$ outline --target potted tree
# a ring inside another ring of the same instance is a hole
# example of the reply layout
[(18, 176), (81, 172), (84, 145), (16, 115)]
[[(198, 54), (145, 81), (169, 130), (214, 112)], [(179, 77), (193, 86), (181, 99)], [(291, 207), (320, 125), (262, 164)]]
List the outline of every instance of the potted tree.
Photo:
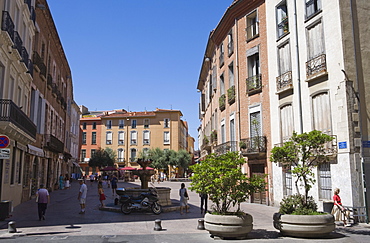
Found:
[[(280, 208), (279, 213), (274, 214), (274, 227), (279, 230), (284, 235), (303, 237), (318, 237), (327, 235), (335, 229), (334, 217), (330, 214), (317, 212), (317, 205), (314, 200), (313, 197), (309, 196), (309, 192), (315, 182), (313, 169), (320, 164), (328, 161), (329, 157), (325, 150), (325, 145), (329, 142), (333, 140), (333, 137), (316, 130), (306, 133), (298, 134), (294, 132), (291, 138), (281, 146), (275, 146), (271, 152), (271, 161), (279, 163), (284, 167), (290, 169), (292, 174), (295, 178), (295, 185), (297, 194), (284, 198), (280, 204)], [(303, 193), (301, 193), (300, 182), (303, 183)]]
[(208, 194), (210, 199), (214, 204), (212, 207), (212, 211), (205, 214), (205, 229), (209, 231), (211, 235), (223, 238), (244, 238), (252, 230), (253, 224), (253, 217), (249, 214), (241, 211), (240, 204), (246, 201), (252, 193), (265, 190), (266, 184), (264, 177), (256, 176), (250, 178), (241, 172), (241, 167), (245, 162), (238, 152), (230, 152), (220, 155), (210, 154), (201, 162), (190, 167), (193, 172), (192, 180), (190, 189), (203, 194)]

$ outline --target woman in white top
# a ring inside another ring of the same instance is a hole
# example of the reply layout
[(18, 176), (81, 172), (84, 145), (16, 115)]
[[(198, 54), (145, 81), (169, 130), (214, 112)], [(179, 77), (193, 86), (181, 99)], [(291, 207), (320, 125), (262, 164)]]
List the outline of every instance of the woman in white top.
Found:
[(180, 214), (183, 214), (183, 209), (185, 206), (186, 213), (188, 213), (188, 203), (187, 203), (189, 199), (188, 193), (184, 183), (183, 184), (182, 182), (181, 187), (179, 191), (180, 199)]

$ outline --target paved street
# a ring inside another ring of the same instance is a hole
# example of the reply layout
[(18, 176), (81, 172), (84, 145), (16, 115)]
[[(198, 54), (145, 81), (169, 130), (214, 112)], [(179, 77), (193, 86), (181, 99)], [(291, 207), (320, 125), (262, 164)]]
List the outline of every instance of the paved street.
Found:
[[(198, 221), (201, 217), (199, 206), (199, 196), (193, 192), (189, 192), (190, 202), (190, 210), (188, 214), (180, 215), (178, 210), (179, 202), (178, 190), (182, 182), (165, 182), (155, 185), (161, 187), (171, 187), (171, 199), (173, 199), (173, 205), (160, 215), (155, 215), (150, 212), (134, 212), (128, 215), (113, 211), (119, 207), (114, 205), (111, 189), (104, 188), (107, 195), (106, 206), (112, 209), (108, 211), (98, 210), (99, 202), (97, 194), (97, 182), (92, 184), (87, 180), (88, 192), (86, 214), (82, 215), (78, 214), (80, 210), (79, 203), (77, 199), (79, 184), (73, 180), (71, 189), (51, 192), (51, 202), (48, 206), (45, 221), (39, 221), (37, 214), (37, 203), (33, 200), (26, 202), (16, 207), (12, 213), (12, 217), (4, 221), (0, 221), (0, 236), (1, 242), (32, 242), (36, 241), (53, 242), (125, 242), (129, 243), (136, 242), (140, 243), (149, 242), (193, 242), (198, 243), (220, 241), (221, 239), (212, 239), (207, 231), (197, 229)], [(242, 208), (253, 216), (254, 222), (253, 231), (248, 235), (248, 239), (235, 241), (222, 240), (224, 242), (370, 242), (370, 225), (361, 224), (348, 228), (339, 225), (328, 239), (305, 239), (286, 237), (282, 237), (272, 224), (272, 214), (277, 212), (277, 208), (263, 205), (243, 203)], [(8, 233), (8, 224), (11, 220), (16, 222), (17, 233)], [(140, 181), (133, 183), (119, 182), (119, 187), (136, 187), (140, 185)], [(154, 231), (154, 222), (157, 218), (162, 220), (162, 231)], [(186, 182), (187, 188), (190, 183)]]

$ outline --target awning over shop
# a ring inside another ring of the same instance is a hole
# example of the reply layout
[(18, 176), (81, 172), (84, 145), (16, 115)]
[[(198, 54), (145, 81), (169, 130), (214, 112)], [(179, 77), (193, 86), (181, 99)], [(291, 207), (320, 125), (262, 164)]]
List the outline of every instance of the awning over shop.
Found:
[(27, 147), (28, 147), (28, 151), (26, 151), (30, 154), (37, 155), (35, 156), (43, 157), (45, 156), (44, 153), (43, 149), (36, 147), (32, 145), (28, 144)]

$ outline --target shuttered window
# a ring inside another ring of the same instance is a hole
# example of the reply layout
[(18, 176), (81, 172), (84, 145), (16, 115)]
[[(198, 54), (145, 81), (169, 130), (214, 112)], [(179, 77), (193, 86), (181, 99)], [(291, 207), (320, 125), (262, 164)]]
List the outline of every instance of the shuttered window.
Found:
[(288, 41), (287, 43), (286, 43), (278, 48), (278, 56), (279, 68), (279, 75), (281, 75), (289, 71), (291, 71), (291, 60), (290, 49), (290, 45)]
[(131, 131), (131, 145), (136, 145), (137, 143), (137, 132), (135, 131)]
[(285, 142), (289, 140), (289, 139), (292, 135), (294, 130), (294, 126), (293, 109), (291, 104), (287, 105), (286, 105), (280, 108), (280, 118), (281, 138), (281, 142)]
[(112, 132), (106, 132), (106, 144), (109, 144), (107, 145), (112, 144), (112, 136), (113, 136)]
[(307, 29), (307, 33), (308, 51), (308, 60), (310, 60), (320, 55), (325, 53), (324, 42), (323, 35), (322, 22), (318, 22), (318, 23), (311, 27)]
[(119, 145), (123, 145), (124, 143), (124, 137), (125, 133), (122, 131), (118, 133), (118, 143)]
[(313, 96), (312, 100), (313, 112), (313, 128), (314, 130), (318, 130), (326, 134), (331, 135), (332, 130), (331, 127), (331, 112), (329, 100), (329, 94), (326, 92)]
[(143, 131), (143, 144), (150, 144), (150, 131)]

